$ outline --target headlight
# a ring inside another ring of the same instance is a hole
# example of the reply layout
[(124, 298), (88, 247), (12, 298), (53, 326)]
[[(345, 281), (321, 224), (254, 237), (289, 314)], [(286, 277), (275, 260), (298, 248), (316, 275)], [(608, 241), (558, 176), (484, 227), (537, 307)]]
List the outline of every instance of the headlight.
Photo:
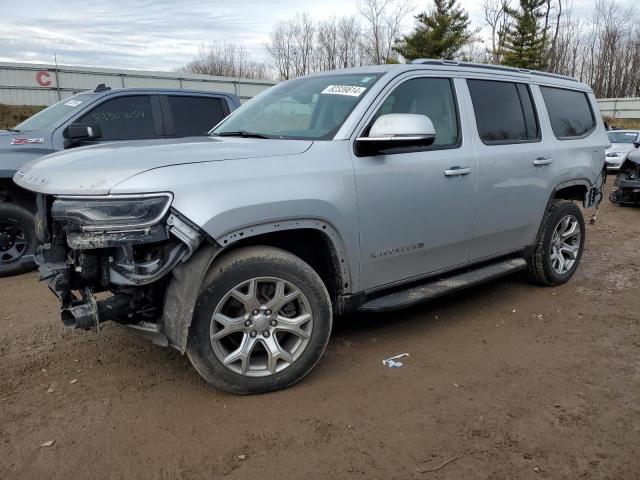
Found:
[(607, 154), (606, 152), (606, 157), (619, 157), (624, 155), (624, 152), (608, 152)]
[(85, 232), (98, 231), (117, 231), (147, 228), (159, 222), (166, 214), (171, 204), (172, 196), (167, 193), (133, 196), (123, 195), (104, 197), (75, 197), (59, 198), (54, 201), (51, 209), (51, 213), (54, 220), (77, 224)]

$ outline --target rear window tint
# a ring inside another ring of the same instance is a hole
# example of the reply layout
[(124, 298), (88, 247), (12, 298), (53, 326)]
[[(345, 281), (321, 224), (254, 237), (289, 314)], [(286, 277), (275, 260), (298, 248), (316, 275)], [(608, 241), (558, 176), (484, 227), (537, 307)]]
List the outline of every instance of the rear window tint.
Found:
[(168, 101), (172, 112), (175, 128), (175, 136), (179, 137), (194, 136), (200, 136), (204, 135), (222, 120), (228, 113), (223, 98), (207, 97), (183, 96), (168, 96)]
[(596, 127), (596, 121), (586, 93), (559, 88), (551, 87), (540, 87), (546, 106), (550, 118), (552, 129), (556, 138), (563, 140), (577, 138), (581, 138), (589, 134)]
[(485, 144), (496, 144), (530, 142), (539, 140), (539, 128), (534, 105), (527, 85), (509, 82), (482, 80), (467, 80), (472, 99), (479, 136)]

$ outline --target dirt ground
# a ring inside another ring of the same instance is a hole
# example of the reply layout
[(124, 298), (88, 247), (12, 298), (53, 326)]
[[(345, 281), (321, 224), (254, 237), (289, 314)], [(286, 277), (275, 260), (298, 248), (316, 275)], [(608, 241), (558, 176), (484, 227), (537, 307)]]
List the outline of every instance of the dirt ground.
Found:
[[(262, 396), (238, 397), (212, 390), (177, 352), (155, 346), (108, 324), (100, 334), (62, 330), (56, 300), (34, 274), (0, 280), (0, 478), (37, 479), (61, 478), (104, 479), (351, 479), (640, 479), (640, 208), (619, 208), (604, 200), (597, 225), (588, 228), (586, 253), (573, 281), (558, 288), (537, 288), (516, 275), (411, 309), (378, 315), (358, 315), (338, 319), (326, 354), (314, 371), (301, 383), (288, 390)], [(408, 351), (402, 368), (391, 369), (382, 365), (383, 358)]]

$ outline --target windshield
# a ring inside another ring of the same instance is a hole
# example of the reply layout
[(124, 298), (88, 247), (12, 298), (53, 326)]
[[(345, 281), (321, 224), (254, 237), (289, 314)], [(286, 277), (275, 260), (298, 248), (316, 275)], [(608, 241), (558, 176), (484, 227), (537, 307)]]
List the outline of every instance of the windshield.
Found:
[(638, 137), (638, 132), (613, 132), (608, 132), (609, 141), (612, 143), (628, 143), (630, 144), (636, 141)]
[(86, 102), (93, 98), (95, 94), (87, 93), (81, 93), (65, 99), (43, 110), (24, 121), (14, 128), (20, 132), (27, 131), (42, 130), (54, 125), (57, 121), (65, 116), (69, 113), (75, 110), (80, 110)]
[(256, 136), (269, 138), (288, 139), (320, 140), (332, 138), (348, 116), (368, 90), (378, 80), (379, 74), (342, 74), (299, 78), (276, 85), (233, 114), (225, 121), (212, 131), (212, 135), (234, 136)]

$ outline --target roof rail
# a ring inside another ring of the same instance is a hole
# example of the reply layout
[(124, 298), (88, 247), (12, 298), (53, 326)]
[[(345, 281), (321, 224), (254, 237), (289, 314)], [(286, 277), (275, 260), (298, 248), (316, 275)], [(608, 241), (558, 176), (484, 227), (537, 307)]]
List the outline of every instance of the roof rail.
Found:
[(100, 84), (95, 88), (94, 93), (98, 93), (111, 90), (111, 87), (107, 87), (103, 82), (102, 84)]
[(569, 76), (532, 70), (499, 65), (487, 64), (451, 60), (435, 59), (417, 59), (410, 62), (413, 64), (433, 65), (454, 66), (483, 69), (513, 73), (517, 73), (535, 75), (566, 80), (575, 82), (579, 81)]

